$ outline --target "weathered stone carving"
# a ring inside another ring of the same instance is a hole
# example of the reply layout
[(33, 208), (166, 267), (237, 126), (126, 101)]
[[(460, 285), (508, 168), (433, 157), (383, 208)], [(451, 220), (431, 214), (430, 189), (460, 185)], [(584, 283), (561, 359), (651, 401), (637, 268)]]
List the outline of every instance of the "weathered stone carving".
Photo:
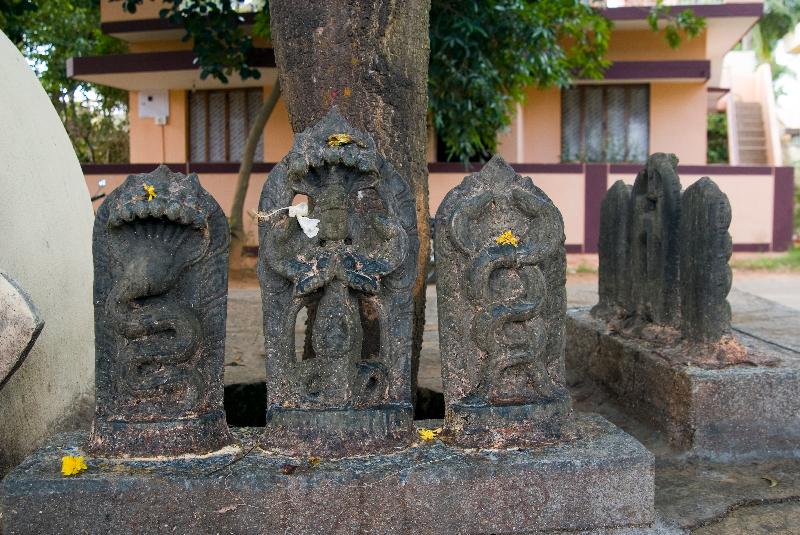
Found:
[[(296, 135), (292, 151), (272, 170), (261, 195), (260, 211), (268, 215), (260, 221), (259, 276), (262, 288), (267, 376), (267, 426), (262, 443), (265, 447), (289, 453), (340, 456), (386, 450), (412, 441), (411, 368), (412, 286), (415, 279), (418, 242), (414, 201), (406, 181), (377, 152), (372, 137), (351, 127), (334, 107), (317, 125)], [(306, 235), (296, 219), (280, 209), (289, 206), (297, 194), (308, 196), (310, 218), (319, 220), (319, 234)], [(303, 355), (295, 355), (294, 327), (297, 315), (305, 306), (308, 317)]]
[(24, 361), (44, 327), (44, 323), (37, 308), (28, 294), (15, 280), (5, 273), (0, 272), (0, 389)]
[(679, 271), (680, 183), (676, 172), (678, 161), (674, 154), (655, 153), (648, 158), (645, 168), (638, 174), (632, 189), (629, 229), (630, 233), (630, 311), (638, 321), (678, 327), (680, 304), (678, 283)]
[(629, 221), (628, 212), (631, 196), (631, 187), (619, 179), (609, 190), (604, 198), (601, 206), (599, 250), (599, 302), (591, 312), (597, 316), (610, 318), (619, 315), (628, 306), (630, 291), (630, 276), (628, 266), (628, 227)]
[(185, 176), (161, 166), (152, 173), (132, 175), (106, 199), (98, 211), (94, 229), (96, 357), (96, 414), (88, 448), (97, 455), (153, 456), (211, 452), (231, 443), (222, 404), (223, 390), (222, 384), (227, 293), (228, 225), (221, 208), (201, 186), (196, 175)]
[(560, 436), (563, 425), (570, 415), (570, 399), (564, 384), (565, 275), (566, 265), (563, 221), (560, 213), (547, 196), (527, 178), (521, 178), (500, 156), (495, 156), (480, 172), (469, 176), (446, 196), (437, 213), (435, 240), (440, 343), (446, 404), (445, 435), (458, 444), (469, 447), (498, 445), (507, 446), (531, 444)]
[(699, 365), (712, 366), (742, 362), (746, 357), (746, 350), (731, 337), (725, 344), (715, 344), (730, 334), (730, 308), (726, 299), (731, 286), (731, 273), (728, 263), (733, 247), (728, 230), (732, 215), (727, 197), (710, 178), (704, 177), (682, 193), (677, 171), (677, 159), (674, 155), (658, 153), (651, 156), (638, 176), (632, 189), (619, 181), (610, 188), (603, 201), (601, 215), (599, 302), (591, 313), (614, 324), (614, 330), (626, 335), (657, 340), (663, 346), (677, 347), (678, 342), (711, 344), (702, 351), (686, 348), (679, 350), (675, 358), (682, 362), (689, 360)]
[(695, 342), (715, 342), (730, 333), (731, 309), (726, 299), (731, 287), (732, 273), (728, 263), (732, 252), (732, 241), (728, 230), (732, 217), (730, 204), (727, 197), (711, 179), (704, 177), (684, 191), (682, 199), (680, 234), (680, 266), (681, 328), (683, 338)]

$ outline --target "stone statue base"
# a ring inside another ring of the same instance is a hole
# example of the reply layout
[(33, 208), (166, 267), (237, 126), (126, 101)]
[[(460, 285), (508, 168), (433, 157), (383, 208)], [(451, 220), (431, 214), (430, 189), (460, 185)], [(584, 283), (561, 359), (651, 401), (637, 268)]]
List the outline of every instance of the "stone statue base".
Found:
[(228, 431), (224, 411), (219, 410), (204, 414), (197, 418), (159, 422), (138, 422), (95, 420), (86, 450), (99, 456), (152, 456), (153, 444), (159, 444), (171, 451), (197, 451), (201, 448), (212, 451), (231, 445), (234, 441)]
[(410, 404), (363, 409), (318, 410), (273, 408), (267, 412), (267, 426), (261, 441), (261, 447), (291, 456), (343, 457), (379, 452), (392, 452), (413, 442), (415, 436), (413, 424), (413, 409)]
[(533, 404), (507, 405), (474, 405), (452, 404), (448, 418), (445, 422), (445, 431), (452, 434), (452, 442), (462, 447), (470, 448), (481, 447), (535, 446), (544, 442), (551, 442), (571, 433), (572, 424), (570, 402), (566, 390), (562, 395)]
[(568, 376), (590, 379), (608, 390), (626, 411), (664, 433), (672, 446), (697, 457), (726, 461), (752, 458), (800, 456), (800, 368), (796, 355), (749, 336), (737, 335), (737, 342), (754, 358), (741, 360), (739, 364), (715, 369), (686, 363), (703, 361), (703, 355), (696, 355), (684, 349), (684, 358), (672, 350), (665, 351), (656, 344), (610, 333), (606, 323), (591, 316), (587, 307), (568, 310), (567, 321), (566, 366)]
[(463, 450), (438, 441), (424, 442), (389, 455), (373, 455), (339, 460), (280, 457), (254, 447), (263, 429), (240, 429), (233, 432), (242, 445), (205, 456), (186, 456), (172, 459), (118, 460), (87, 458), (88, 470), (67, 478), (59, 473), (61, 456), (78, 454), (87, 437), (81, 433), (61, 434), (11, 472), (2, 482), (3, 533), (7, 535), (53, 533), (282, 533), (301, 534), (378, 533), (451, 534), (560, 532), (612, 533), (613, 528), (636, 528), (625, 532), (644, 533), (654, 520), (654, 456), (628, 435), (597, 415), (580, 415), (575, 418), (576, 439), (528, 449)]

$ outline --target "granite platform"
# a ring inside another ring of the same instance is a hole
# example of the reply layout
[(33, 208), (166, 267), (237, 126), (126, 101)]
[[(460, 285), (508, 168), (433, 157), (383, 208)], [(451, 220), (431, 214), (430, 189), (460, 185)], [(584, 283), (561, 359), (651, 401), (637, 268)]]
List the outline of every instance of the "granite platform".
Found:
[(244, 428), (232, 430), (241, 445), (209, 455), (150, 460), (86, 458), (89, 469), (71, 478), (60, 475), (61, 456), (81, 454), (87, 438), (83, 432), (58, 435), (14, 470), (2, 482), (3, 534), (8, 535), (26, 534), (125, 533), (272, 533), (305, 534), (332, 533), (431, 534), (528, 533), (569, 531), (583, 533), (648, 532), (654, 520), (654, 456), (637, 441), (598, 415), (577, 415), (570, 440), (526, 449), (460, 449), (439, 441), (423, 442), (395, 453), (335, 460), (280, 457), (256, 447), (262, 429)]
[(665, 358), (657, 345), (610, 332), (606, 323), (591, 316), (588, 308), (572, 308), (567, 313), (566, 365), (568, 376), (574, 381), (588, 379), (600, 384), (631, 415), (663, 432), (673, 447), (695, 457), (725, 462), (753, 459), (800, 457), (800, 354), (793, 350), (741, 332), (736, 333), (737, 341), (750, 353), (760, 356), (760, 362), (769, 361), (769, 366), (746, 362), (718, 369), (710, 369)]

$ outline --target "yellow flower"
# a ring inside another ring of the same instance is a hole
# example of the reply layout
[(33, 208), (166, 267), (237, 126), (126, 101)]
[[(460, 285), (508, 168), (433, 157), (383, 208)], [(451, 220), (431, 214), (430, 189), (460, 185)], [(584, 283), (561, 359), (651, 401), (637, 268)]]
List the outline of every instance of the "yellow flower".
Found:
[(442, 431), (442, 428), (431, 429), (425, 428), (418, 429), (418, 434), (421, 440), (426, 441), (431, 441), (437, 438)]
[(330, 147), (338, 147), (353, 143), (353, 139), (349, 134), (343, 133), (336, 133), (338, 134), (333, 134), (328, 137), (327, 142)]
[(314, 456), (310, 456), (308, 459), (308, 462), (310, 466), (314, 466), (318, 465), (321, 461), (322, 460), (318, 457)]
[(151, 201), (157, 196), (155, 190), (154, 186), (144, 183), (143, 188), (147, 195), (147, 202)]
[(513, 247), (517, 247), (519, 242), (519, 238), (515, 236), (511, 230), (507, 230), (495, 239), (496, 243), (499, 245), (512, 245)]
[(62, 461), (61, 473), (65, 476), (70, 476), (75, 475), (83, 471), (89, 469), (83, 457), (79, 456), (63, 456)]

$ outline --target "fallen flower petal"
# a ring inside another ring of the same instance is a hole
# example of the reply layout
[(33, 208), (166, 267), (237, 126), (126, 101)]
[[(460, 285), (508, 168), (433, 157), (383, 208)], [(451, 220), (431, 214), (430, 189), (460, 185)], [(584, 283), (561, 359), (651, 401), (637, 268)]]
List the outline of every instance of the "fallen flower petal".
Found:
[(143, 187), (146, 193), (148, 202), (153, 200), (157, 195), (153, 186), (145, 183)]
[(89, 469), (84, 458), (80, 456), (63, 456), (62, 461), (61, 473), (65, 476), (70, 476), (75, 475), (83, 471)]

